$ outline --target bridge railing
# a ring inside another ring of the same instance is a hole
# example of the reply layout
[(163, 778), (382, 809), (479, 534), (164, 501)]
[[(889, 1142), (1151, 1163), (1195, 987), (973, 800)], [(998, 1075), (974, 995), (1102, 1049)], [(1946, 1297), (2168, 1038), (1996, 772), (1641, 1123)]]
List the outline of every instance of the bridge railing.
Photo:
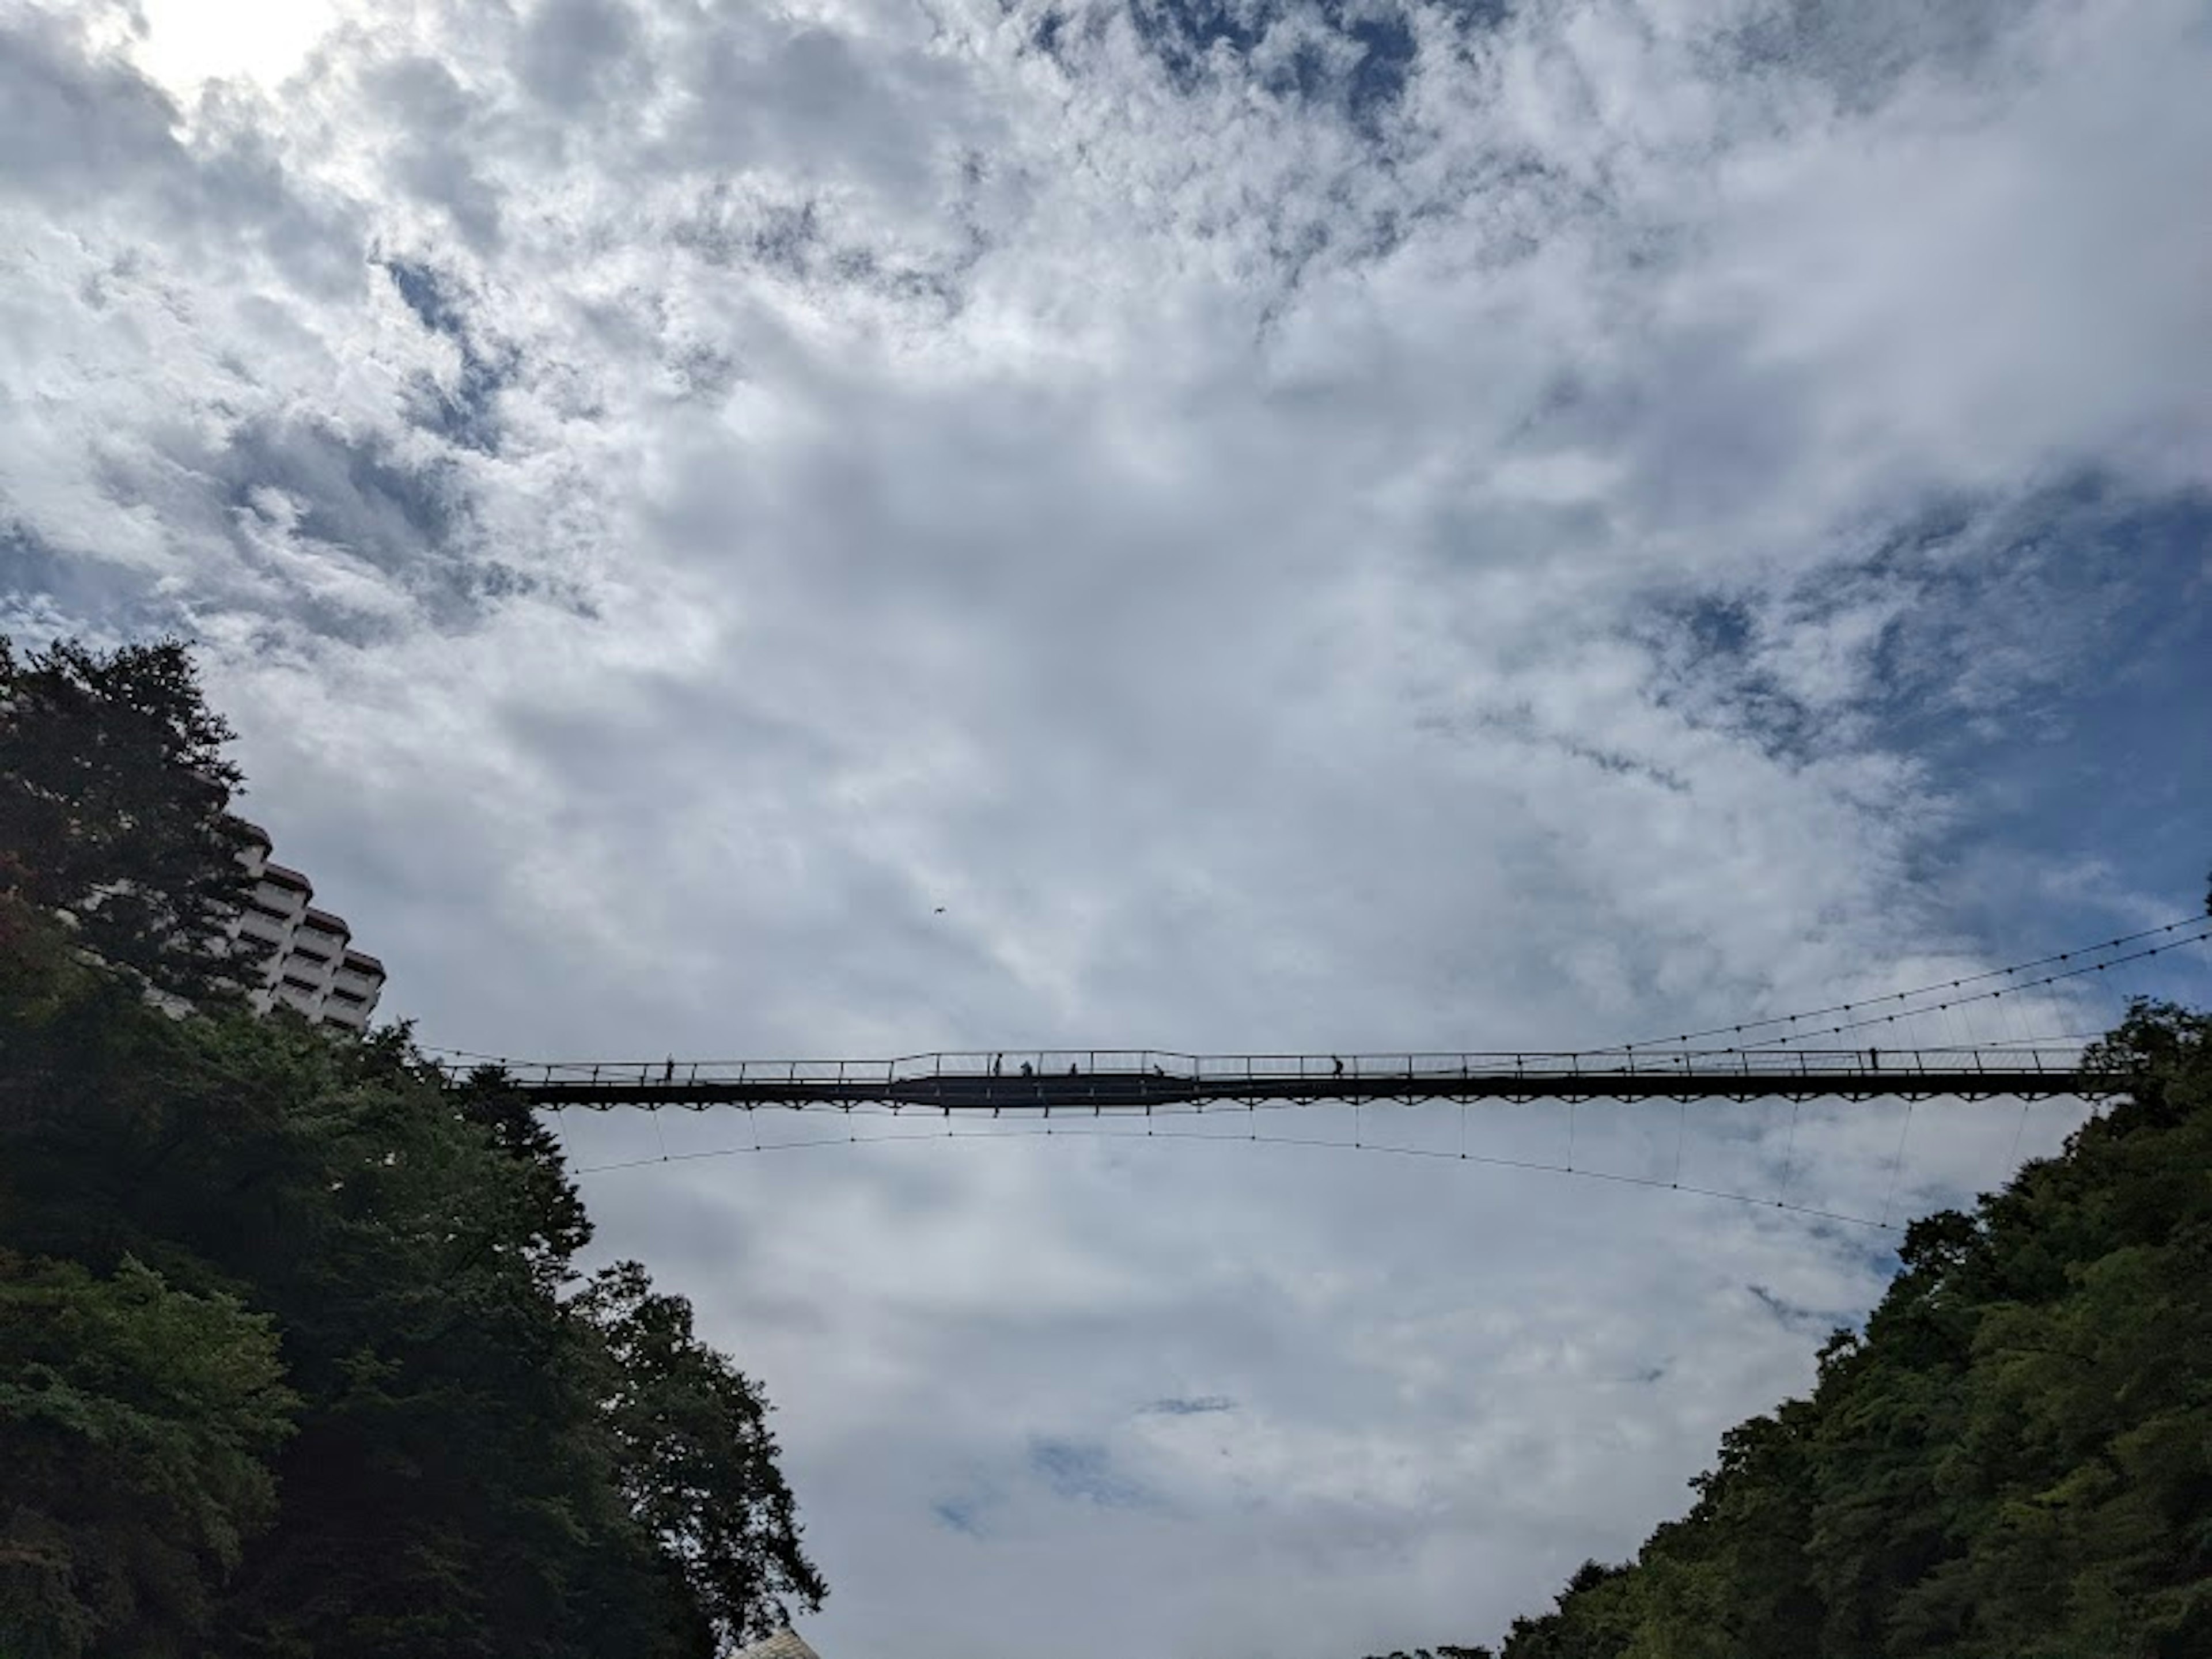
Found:
[[(1066, 1048), (945, 1051), (878, 1060), (586, 1060), (503, 1062), (507, 1075), (521, 1085), (675, 1090), (706, 1085), (879, 1088), (935, 1080), (1154, 1077), (1184, 1081), (1290, 1081), (1316, 1085), (1340, 1078), (1364, 1083), (1403, 1078), (1432, 1084), (1454, 1079), (1551, 1078), (1668, 1075), (1861, 1078), (1996, 1072), (2073, 1073), (2082, 1065), (2080, 1046), (2020, 1045), (1992, 1048), (1645, 1048), (1568, 1051), (1413, 1051), (1333, 1054), (1205, 1054), (1150, 1049)], [(487, 1061), (471, 1060), (441, 1063), (456, 1080)]]

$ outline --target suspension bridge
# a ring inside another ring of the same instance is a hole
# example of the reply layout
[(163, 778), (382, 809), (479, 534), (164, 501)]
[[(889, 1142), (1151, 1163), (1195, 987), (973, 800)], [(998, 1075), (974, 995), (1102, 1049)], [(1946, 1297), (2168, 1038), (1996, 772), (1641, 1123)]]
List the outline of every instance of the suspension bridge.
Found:
[(1686, 1049), (1624, 1054), (1547, 1052), (1230, 1055), (1121, 1050), (937, 1053), (882, 1060), (553, 1062), (507, 1067), (511, 1085), (534, 1104), (550, 1108), (874, 1108), (966, 1115), (1139, 1114), (1251, 1105), (1429, 1100), (1534, 1102), (2041, 1097), (2099, 1095), (2124, 1085), (2124, 1078), (2085, 1067), (2080, 1048), (1989, 1046), (1933, 1049)]
[(2199, 915), (2002, 968), (1881, 995), (1595, 1050), (1237, 1054), (1102, 1048), (935, 1052), (884, 1060), (515, 1061), (447, 1050), (441, 1062), (457, 1080), (478, 1065), (495, 1064), (525, 1099), (547, 1109), (769, 1107), (992, 1116), (1152, 1114), (1273, 1104), (1433, 1101), (1577, 1102), (2046, 1098), (2064, 1096), (2094, 1099), (2124, 1089), (2128, 1079), (2073, 1041), (2022, 1039), (1937, 1045), (1885, 1046), (1924, 1018), (2109, 974), (2112, 969), (2212, 939), (2212, 918)]
[[(1104, 1048), (935, 1052), (884, 1060), (521, 1061), (453, 1048), (427, 1051), (456, 1085), (489, 1066), (532, 1104), (551, 1111), (644, 1109), (653, 1121), (657, 1153), (579, 1164), (582, 1176), (693, 1160), (889, 1143), (1019, 1139), (1027, 1136), (1256, 1143), (1433, 1159), (1668, 1190), (1799, 1217), (1895, 1232), (1893, 1214), (1917, 1102), (2020, 1100), (2007, 1168), (2015, 1160), (2033, 1102), (2066, 1097), (2093, 1103), (2126, 1090), (2133, 1080), (2123, 1058), (2094, 1047), (2087, 1034), (2036, 1034), (2037, 1020), (2057, 1013), (2087, 1022), (2096, 1002), (2109, 1014), (2115, 969), (2212, 941), (2212, 916), (2197, 915), (2069, 951), (1899, 991), (1640, 1042), (1577, 1051), (1229, 1054)], [(1805, 1103), (1899, 1101), (1904, 1108), (1879, 1216), (1850, 1212), (1795, 1191), (1798, 1119)], [(1793, 1102), (1776, 1186), (1751, 1191), (1704, 1184), (1685, 1165), (1691, 1103)], [(1674, 1103), (1671, 1170), (1596, 1167), (1577, 1150), (1576, 1107), (1583, 1103)], [(1521, 1156), (1468, 1144), (1468, 1108), (1483, 1102), (1564, 1105), (1563, 1155)], [(1392, 1142), (1362, 1132), (1363, 1111), (1456, 1102), (1458, 1146)], [(750, 1143), (672, 1151), (659, 1127), (662, 1109), (742, 1109)], [(1350, 1139), (1264, 1131), (1249, 1114), (1336, 1104), (1352, 1109)], [(835, 1132), (772, 1137), (763, 1133), (765, 1108), (830, 1117)], [(1154, 1120), (1237, 1111), (1235, 1130)], [(1995, 1013), (2003, 1037), (1973, 1039), (1974, 1012)], [(1955, 1039), (1937, 1043), (1914, 1041), (1934, 1029)]]

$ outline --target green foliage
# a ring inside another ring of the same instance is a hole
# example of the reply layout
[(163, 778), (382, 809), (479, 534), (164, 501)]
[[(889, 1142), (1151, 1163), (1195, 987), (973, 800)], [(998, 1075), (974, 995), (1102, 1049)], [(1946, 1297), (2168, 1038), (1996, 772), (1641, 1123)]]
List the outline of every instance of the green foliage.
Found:
[[(454, 1086), (419, 1059), (404, 1029), (361, 1039), (247, 1014), (230, 984), (221, 928), (245, 895), (225, 725), (204, 705), (190, 655), (174, 641), (97, 655), (71, 643), (22, 659), (0, 638), (0, 1656), (222, 1656), (223, 1659), (485, 1659), (700, 1658), (821, 1598), (756, 1385), (692, 1334), (690, 1308), (625, 1265), (582, 1286), (573, 1261), (591, 1230), (554, 1138), (495, 1071)], [(179, 1021), (149, 1009), (147, 983), (199, 1008)]]
[(168, 994), (198, 1001), (223, 991), (230, 947), (222, 931), (251, 886), (238, 860), (246, 833), (228, 808), (240, 775), (222, 755), (231, 729), (204, 704), (190, 653), (176, 640), (122, 647), (102, 656), (70, 641), (22, 658), (0, 636), (0, 892), (13, 892), (37, 908), (70, 912), (86, 945)]
[[(148, 1330), (204, 1350), (164, 1394), (122, 1396), (175, 1446), (230, 1449), (227, 1464), (207, 1453), (195, 1489), (154, 1462), (125, 1461), (84, 1489), (102, 1538), (156, 1536), (189, 1559), (99, 1548), (139, 1575), (131, 1609), (109, 1598), (10, 1602), (37, 1629), (0, 1653), (220, 1654), (225, 1658), (633, 1655), (706, 1659), (719, 1639), (821, 1600), (755, 1384), (692, 1335), (690, 1308), (625, 1267), (583, 1285), (572, 1262), (590, 1227), (552, 1139), (495, 1073), (454, 1090), (416, 1056), (404, 1030), (360, 1040), (232, 1009), (176, 1021), (154, 1012), (119, 975), (79, 959), (50, 916), (0, 896), (0, 1248), (70, 1266), (60, 1285), (159, 1285), (185, 1309), (214, 1309), (281, 1339), (289, 1439), (228, 1427), (215, 1381), (257, 1375), (179, 1314)], [(12, 1393), (0, 1415), (0, 1503), (27, 1514), (24, 1561), (58, 1559), (50, 1509), (23, 1504), (13, 1472), (31, 1463), (65, 1476), (91, 1468), (85, 1456), (34, 1437)]]
[(1687, 1516), (1657, 1528), (1632, 1565), (1582, 1568), (1548, 1613), (1515, 1620), (1498, 1659), (2191, 1659), (2212, 1654), (2212, 1016), (2143, 1003), (2090, 1056), (2125, 1092), (2073, 1137), (2061, 1157), (2032, 1164), (1972, 1213), (1938, 1212), (1908, 1228), (1898, 1275), (1862, 1333), (1837, 1332), (1823, 1347), (1814, 1394), (1729, 1430)]
[(799, 1548), (794, 1501), (775, 1463), (764, 1397), (727, 1359), (694, 1338), (690, 1307), (683, 1298), (654, 1292), (641, 1266), (624, 1261), (597, 1275), (575, 1304), (605, 1342), (609, 1419), (621, 1450), (623, 1488), (632, 1510), (668, 1557), (680, 1564), (702, 1610), (726, 1642), (762, 1638), (787, 1622), (787, 1596), (816, 1606), (826, 1592), (818, 1575)]
[(233, 1297), (184, 1293), (129, 1256), (106, 1279), (74, 1264), (0, 1252), (0, 1652), (26, 1659), (67, 1659), (94, 1650), (149, 1654), (181, 1651), (180, 1640), (204, 1626), (212, 1590), (240, 1561), (246, 1540), (274, 1516), (276, 1492), (266, 1459), (289, 1434), (298, 1399), (285, 1388), (270, 1319), (246, 1312)]
[(1658, 1528), (1631, 1568), (1571, 1583), (1553, 1615), (1516, 1623), (1501, 1659), (1759, 1659), (1781, 1653), (1822, 1659), (2176, 1659), (2212, 1653), (2212, 1018), (2170, 1006), (2139, 1005), (2092, 1060), (2129, 1085), (2127, 1095), (2077, 1133), (2061, 1158), (2033, 1164), (1971, 1215), (1940, 1212), (1908, 1229), (1899, 1274), (1860, 1336), (1838, 1332), (1824, 1350), (1814, 1393), (1730, 1431), (1688, 1516)]
[(1552, 1613), (1515, 1620), (1501, 1653), (1511, 1659), (1614, 1659), (1623, 1652), (1629, 1632), (1629, 1606), (1626, 1592), (1629, 1569), (1588, 1561), (1573, 1575)]

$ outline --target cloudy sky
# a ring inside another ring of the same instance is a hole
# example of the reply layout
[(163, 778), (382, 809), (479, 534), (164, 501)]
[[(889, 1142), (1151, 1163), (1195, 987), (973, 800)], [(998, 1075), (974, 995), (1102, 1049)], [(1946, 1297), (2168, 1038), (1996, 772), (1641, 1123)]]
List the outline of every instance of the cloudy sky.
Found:
[[(1219, 1052), (1595, 1045), (1903, 988), (2188, 915), (2212, 859), (2212, 33), (2198, 0), (0, 0), (0, 624), (21, 640), (188, 634), (240, 732), (252, 814), (392, 971), (384, 1007), (429, 1042), (516, 1057), (845, 1055), (1097, 1043)], [(690, 1116), (567, 1122), (607, 1254), (640, 1256), (767, 1385), (832, 1602), (801, 1628), (830, 1659), (1349, 1659), (1399, 1644), (1491, 1639), (1588, 1555), (1618, 1556), (1672, 1512), (1723, 1426), (1805, 1384), (1818, 1339), (1880, 1295), (1891, 1235), (1749, 1206), (1493, 1165), (1234, 1140), (941, 1140), (599, 1167), (793, 1136), (793, 1126)], [(1752, 1108), (1258, 1119), (1276, 1133), (1595, 1166), (1878, 1216), (1971, 1195), (2076, 1119), (2041, 1108)], [(2212, 995), (2212, 969), (2185, 952), (2101, 989), (1930, 1014), (1905, 1036), (1934, 1042), (2094, 1030), (2126, 989)]]

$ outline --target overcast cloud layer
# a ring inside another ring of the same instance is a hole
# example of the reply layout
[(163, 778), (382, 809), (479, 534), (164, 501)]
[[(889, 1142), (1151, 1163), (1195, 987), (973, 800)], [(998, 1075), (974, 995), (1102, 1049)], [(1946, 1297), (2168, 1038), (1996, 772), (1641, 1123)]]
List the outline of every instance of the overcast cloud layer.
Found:
[[(385, 1007), (433, 1042), (512, 1056), (866, 1054), (1098, 1044), (1214, 1051), (1589, 1046), (1891, 990), (2187, 914), (2212, 851), (2212, 31), (2196, 0), (1501, 3), (558, 0), (286, 8), (282, 60), (223, 0), (0, 4), (0, 623), (21, 637), (189, 633), (240, 734), (252, 813), (392, 970)], [(1494, 1635), (1589, 1554), (1619, 1555), (1681, 1503), (1721, 1427), (1808, 1380), (1814, 1346), (1880, 1294), (1889, 1235), (1681, 1195), (1370, 1152), (1058, 1138), (751, 1154), (589, 1176), (605, 1249), (643, 1258), (768, 1386), (832, 1604), (804, 1629), (830, 1659), (1323, 1658)], [(1299, 1117), (1276, 1132), (1565, 1162), (1893, 1217), (1984, 1188), (2075, 1120), (2061, 1106), (1923, 1109), (1897, 1161), (1902, 1109), (1767, 1107)], [(588, 1166), (793, 1133), (690, 1116), (564, 1124)], [(2111, 995), (1931, 1016), (1925, 1042), (2096, 1029)], [(2202, 959), (2114, 988), (2207, 994)]]

